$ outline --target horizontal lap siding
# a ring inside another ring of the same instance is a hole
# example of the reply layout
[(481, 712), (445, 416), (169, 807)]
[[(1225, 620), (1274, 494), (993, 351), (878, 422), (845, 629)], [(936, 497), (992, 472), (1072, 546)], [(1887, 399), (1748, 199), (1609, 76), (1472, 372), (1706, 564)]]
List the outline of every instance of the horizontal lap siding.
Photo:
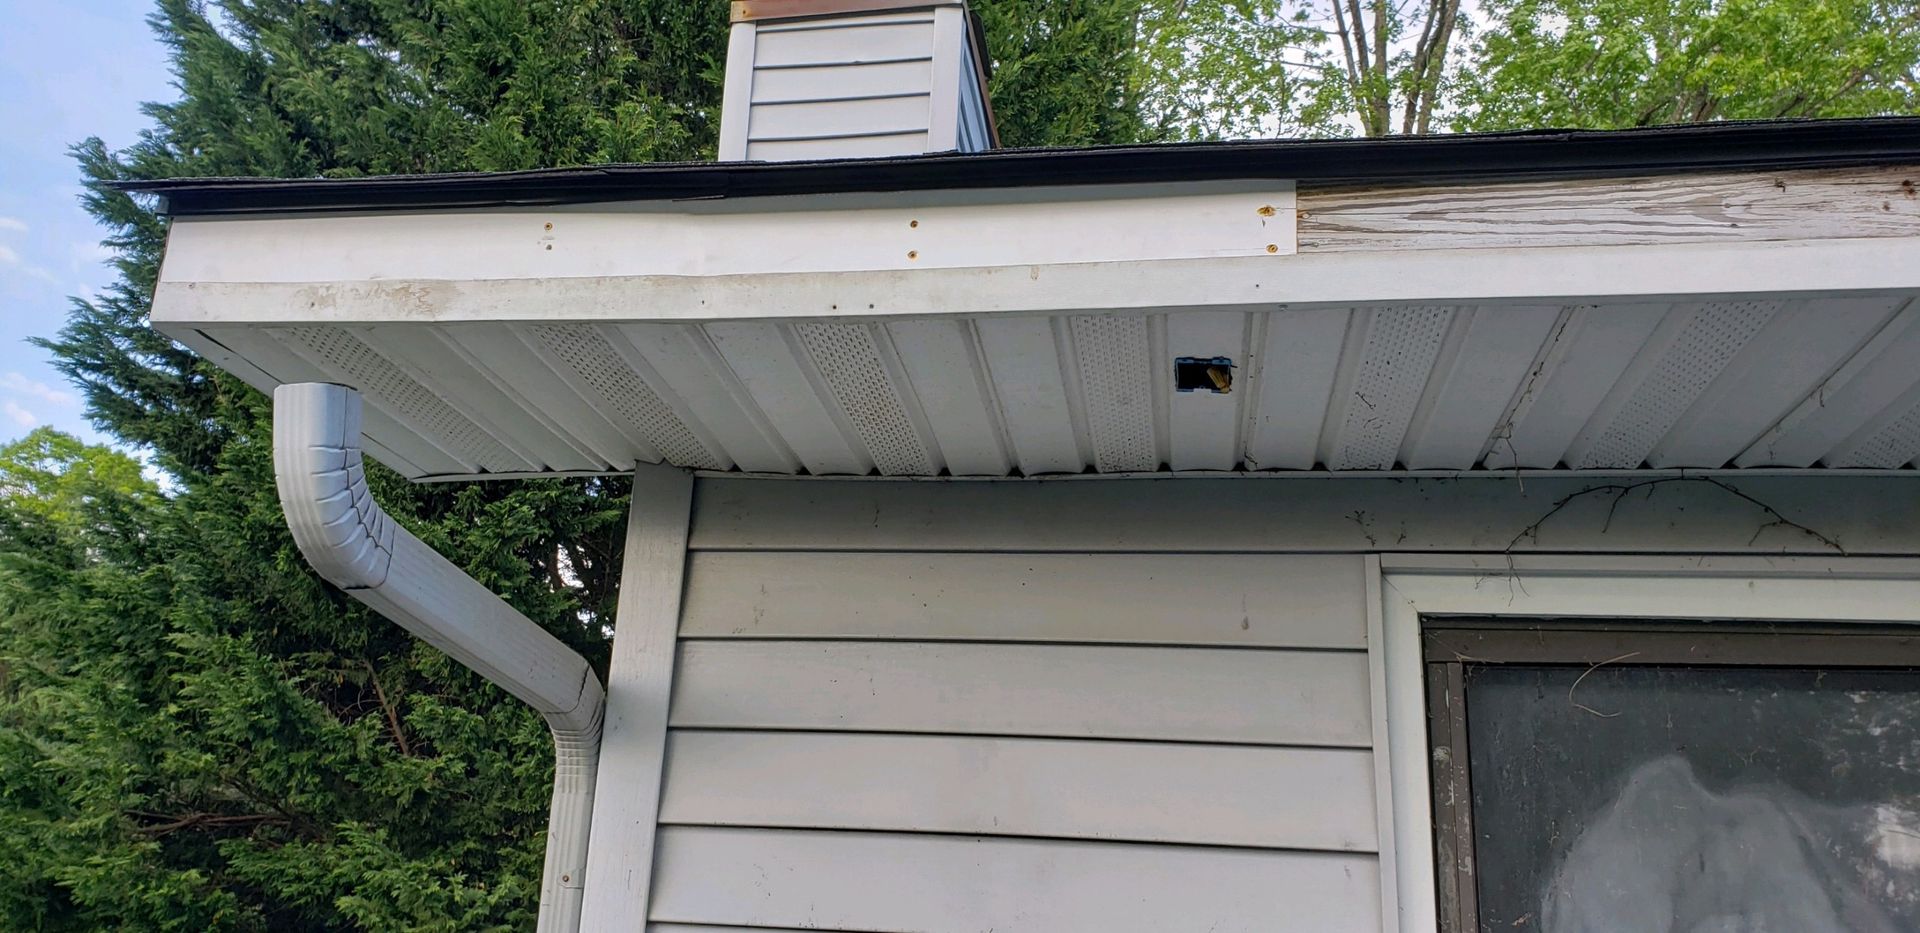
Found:
[(763, 25), (756, 31), (755, 68), (775, 68), (831, 64), (836, 65), (891, 61), (931, 56), (934, 38), (933, 16), (923, 15), (902, 17), (882, 16), (846, 18), (830, 23), (807, 25)]
[(931, 115), (933, 17), (925, 12), (902, 15), (889, 14), (825, 22), (761, 26), (756, 34), (750, 110), (747, 125), (747, 159), (768, 160), (881, 156), (926, 151)]
[(760, 641), (682, 641), (670, 721), (674, 727), (935, 733), (1353, 747), (1370, 745), (1365, 655), (1359, 652), (1312, 652), (1058, 645)]
[(835, 100), (754, 105), (751, 142), (850, 137), (893, 136), (926, 132), (928, 123), (929, 101), (928, 95), (919, 94), (854, 100)]
[(1215, 848), (882, 833), (666, 827), (661, 830), (653, 919), (664, 921), (868, 931), (1103, 933), (1161, 933), (1202, 930), (1224, 933), (1283, 930), (1358, 933), (1380, 930), (1377, 862), (1373, 856)]
[(690, 556), (674, 688), (651, 919), (657, 933), (721, 927), (881, 931), (1380, 930), (1381, 917), (1362, 559), (1356, 556), (824, 552), (800, 548), (776, 552), (694, 551)]
[(762, 69), (755, 74), (752, 100), (757, 104), (848, 99), (915, 93), (924, 95), (931, 93), (931, 70), (930, 59), (866, 64), (769, 69)]
[(923, 131), (898, 135), (797, 140), (753, 141), (747, 145), (747, 158), (751, 161), (792, 161), (816, 159), (877, 158), (925, 151), (927, 136)]
[(677, 731), (669, 750), (670, 765), (660, 812), (662, 823), (929, 832), (1371, 852), (1378, 848), (1371, 789), (1372, 757), (1368, 751), (978, 737)]
[(835, 637), (1094, 642), (1364, 649), (1365, 612), (1360, 599), (1363, 563), (1350, 556), (1270, 556), (740, 553), (706, 553), (692, 556), (681, 633), (690, 637)]
[(804, 929), (785, 927), (780, 928), (759, 926), (747, 927), (731, 925), (664, 923), (653, 923), (646, 926), (647, 933), (836, 933), (819, 927)]

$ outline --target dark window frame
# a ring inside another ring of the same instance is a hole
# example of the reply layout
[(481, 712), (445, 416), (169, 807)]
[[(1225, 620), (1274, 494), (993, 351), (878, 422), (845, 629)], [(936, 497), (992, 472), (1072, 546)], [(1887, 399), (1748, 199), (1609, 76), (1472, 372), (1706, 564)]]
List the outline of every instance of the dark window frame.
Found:
[(1525, 664), (1593, 668), (1624, 665), (1680, 667), (1819, 667), (1900, 670), (1920, 669), (1920, 630), (1880, 624), (1828, 623), (1712, 622), (1424, 616), (1421, 621), (1422, 660), (1426, 686), (1438, 914), (1441, 933), (1480, 933), (1470, 764), (1467, 745), (1466, 670), (1469, 665)]

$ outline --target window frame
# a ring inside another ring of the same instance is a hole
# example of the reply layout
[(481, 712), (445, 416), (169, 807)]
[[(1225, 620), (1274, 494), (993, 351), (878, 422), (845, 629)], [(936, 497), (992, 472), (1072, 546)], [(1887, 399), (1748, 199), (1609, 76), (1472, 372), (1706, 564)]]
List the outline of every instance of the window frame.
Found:
[(1709, 629), (1729, 621), (1780, 622), (1826, 629), (1865, 623), (1883, 626), (1920, 625), (1920, 560), (1901, 558), (1559, 555), (1473, 555), (1407, 554), (1370, 558), (1379, 567), (1369, 637), (1376, 725), (1377, 790), (1381, 816), (1383, 928), (1388, 933), (1440, 933), (1439, 872), (1428, 708), (1429, 698), (1422, 633), (1430, 620), (1495, 617), (1537, 624), (1553, 620), (1606, 621), (1626, 627), (1684, 619)]
[(1438, 920), (1441, 933), (1479, 933), (1478, 872), (1468, 729), (1471, 716), (1465, 700), (1467, 668), (1515, 665), (1598, 669), (1602, 667), (1707, 667), (1920, 670), (1920, 629), (1858, 624), (1696, 623), (1639, 619), (1630, 621), (1437, 616), (1425, 618), (1421, 634), (1426, 680), (1433, 786)]

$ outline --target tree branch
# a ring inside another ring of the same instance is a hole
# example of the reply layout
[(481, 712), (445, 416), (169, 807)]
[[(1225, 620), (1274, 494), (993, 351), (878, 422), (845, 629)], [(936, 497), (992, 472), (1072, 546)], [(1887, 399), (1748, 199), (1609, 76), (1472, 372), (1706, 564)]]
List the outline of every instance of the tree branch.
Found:
[(1360, 99), (1360, 72), (1356, 62), (1353, 37), (1349, 31), (1343, 10), (1341, 0), (1333, 0), (1332, 5), (1344, 56), (1349, 88), (1356, 102)]
[(1417, 124), (1413, 131), (1422, 134), (1429, 132), (1433, 112), (1436, 106), (1439, 87), (1443, 80), (1447, 58), (1458, 17), (1460, 0), (1442, 0), (1443, 13), (1438, 33), (1428, 54), (1426, 66), (1421, 74), (1420, 99)]
[(1371, 135), (1382, 136), (1389, 134), (1391, 121), (1390, 78), (1388, 60), (1388, 35), (1389, 31), (1388, 0), (1373, 0), (1374, 6), (1374, 58), (1376, 78), (1368, 83), (1373, 95), (1373, 131)]
[(393, 739), (402, 755), (408, 757), (413, 757), (413, 750), (402, 726), (397, 709), (390, 701), (382, 686), (376, 669), (370, 661), (362, 660), (367, 670), (377, 699), (383, 711)]
[(193, 828), (216, 828), (289, 823), (288, 817), (278, 814), (219, 814), (200, 812), (181, 815), (170, 815), (139, 811), (130, 811), (130, 815), (141, 818), (165, 820), (160, 823), (135, 828), (135, 832), (145, 835), (158, 836)]
[(1439, 12), (1444, 0), (1429, 0), (1420, 38), (1415, 45), (1411, 69), (1416, 84), (1408, 91), (1402, 124), (1402, 133), (1412, 133), (1416, 122), (1416, 110), (1420, 96), (1418, 83), (1426, 71), (1426, 56), (1430, 47)]

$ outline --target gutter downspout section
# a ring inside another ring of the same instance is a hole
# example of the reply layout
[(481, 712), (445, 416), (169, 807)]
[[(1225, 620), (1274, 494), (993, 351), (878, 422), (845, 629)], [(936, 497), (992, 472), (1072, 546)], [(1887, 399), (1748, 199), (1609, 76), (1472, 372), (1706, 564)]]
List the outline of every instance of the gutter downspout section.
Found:
[(590, 824), (604, 710), (604, 690), (584, 659), (392, 520), (370, 496), (362, 467), (360, 395), (341, 385), (308, 383), (281, 385), (274, 392), (274, 460), (279, 496), (295, 541), (310, 564), (329, 582), (533, 707), (543, 716), (555, 738), (555, 775), (538, 920), (539, 933), (572, 933), (579, 929)]

